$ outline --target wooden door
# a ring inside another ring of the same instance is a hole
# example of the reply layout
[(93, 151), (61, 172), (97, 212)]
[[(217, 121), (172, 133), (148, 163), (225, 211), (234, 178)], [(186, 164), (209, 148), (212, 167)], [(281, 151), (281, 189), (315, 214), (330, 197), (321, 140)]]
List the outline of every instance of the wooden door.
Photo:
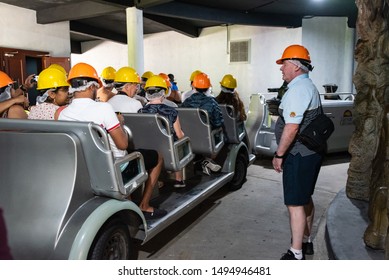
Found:
[(4, 72), (8, 74), (11, 78), (12, 80), (16, 81), (16, 86), (21, 84), (24, 80), (25, 79), (24, 68), (24, 55), (21, 54), (17, 51), (8, 51), (3, 53), (4, 63)]
[(43, 69), (47, 68), (48, 67), (52, 64), (57, 64), (61, 65), (65, 69), (68, 74), (69, 72), (71, 67), (70, 62), (70, 58), (68, 57), (43, 57), (42, 59), (42, 63)]

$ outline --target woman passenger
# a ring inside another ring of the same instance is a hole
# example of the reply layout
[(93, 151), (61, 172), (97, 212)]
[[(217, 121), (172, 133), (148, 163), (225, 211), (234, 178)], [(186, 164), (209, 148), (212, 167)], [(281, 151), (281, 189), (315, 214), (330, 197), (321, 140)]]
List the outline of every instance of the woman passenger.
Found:
[(40, 96), (37, 97), (36, 105), (31, 107), (28, 119), (53, 120), (56, 110), (61, 106), (65, 105), (69, 103), (69, 85), (67, 81), (66, 73), (63, 72), (53, 67), (49, 67), (42, 71), (39, 75), (37, 84), (37, 88), (40, 92)]
[(219, 95), (216, 97), (216, 101), (220, 104), (232, 105), (237, 116), (238, 121), (244, 121), (248, 118), (247, 117), (243, 103), (239, 96), (238, 92), (236, 91), (237, 83), (236, 79), (230, 74), (226, 74), (223, 78), (220, 83), (221, 87), (221, 91)]

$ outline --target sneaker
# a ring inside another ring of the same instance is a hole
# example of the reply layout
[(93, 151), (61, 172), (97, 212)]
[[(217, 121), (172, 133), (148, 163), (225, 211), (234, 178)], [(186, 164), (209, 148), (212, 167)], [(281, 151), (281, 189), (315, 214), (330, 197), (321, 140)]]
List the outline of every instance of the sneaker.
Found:
[(176, 188), (182, 188), (186, 187), (186, 185), (184, 181), (178, 181), (176, 180), (173, 186)]
[(221, 168), (222, 167), (211, 160), (210, 159), (206, 159), (202, 161), (202, 166), (204, 166), (204, 165), (209, 168), (212, 172), (218, 172)]
[(206, 161), (202, 162), (202, 165), (201, 163), (203, 173), (209, 176), (211, 175), (211, 169), (210, 171), (209, 167), (207, 167), (208, 162), (204, 162)]
[(303, 242), (302, 245), (302, 250), (304, 255), (312, 255), (314, 254), (313, 243), (311, 242)]
[[(287, 253), (283, 254), (281, 258), (279, 259), (282, 260), (298, 260), (295, 256), (293, 252), (290, 250), (288, 250)], [(303, 256), (302, 260), (305, 260), (304, 255)]]

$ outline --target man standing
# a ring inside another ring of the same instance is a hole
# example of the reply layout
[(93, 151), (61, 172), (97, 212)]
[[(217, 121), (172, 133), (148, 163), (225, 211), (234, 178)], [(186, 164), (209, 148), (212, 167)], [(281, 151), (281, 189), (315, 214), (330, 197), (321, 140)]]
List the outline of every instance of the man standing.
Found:
[(276, 63), (282, 65), (280, 69), (282, 73), (284, 81), (288, 83), (288, 88), (281, 101), (280, 108), (280, 116), (276, 124), (275, 131), (278, 147), (272, 162), (274, 168), (276, 172), (283, 172), (283, 180), (284, 202), (288, 209), (292, 239), (292, 243), (290, 249), (281, 258), (281, 260), (298, 260), (305, 259), (305, 254), (313, 254), (313, 246), (310, 235), (314, 216), (314, 205), (312, 200), (312, 196), (320, 169), (322, 161), (322, 155), (310, 150), (297, 139), (298, 133), (304, 129), (320, 112), (320, 102), (318, 90), (307, 74), (313, 69), (309, 53), (305, 47), (298, 45), (291, 45), (284, 50), (282, 58), (277, 60)]

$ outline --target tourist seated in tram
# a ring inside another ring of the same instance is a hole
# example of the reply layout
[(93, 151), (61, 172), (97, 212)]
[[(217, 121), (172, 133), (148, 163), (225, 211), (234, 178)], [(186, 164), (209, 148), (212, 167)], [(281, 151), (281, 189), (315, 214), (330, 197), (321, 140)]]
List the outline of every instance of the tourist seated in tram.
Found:
[[(198, 108), (206, 110), (208, 113), (210, 124), (213, 130), (222, 127), (224, 121), (222, 113), (218, 103), (217, 102), (214, 97), (210, 97), (209, 93), (211, 90), (211, 83), (210, 79), (206, 73), (200, 73), (195, 76), (193, 81), (194, 93), (183, 102), (180, 107), (185, 108)], [(215, 157), (211, 159), (206, 157), (202, 162), (201, 165), (204, 173), (211, 176), (211, 172), (216, 172), (220, 171), (221, 167), (214, 161)]]
[[(171, 132), (172, 131), (175, 141), (185, 136), (181, 128), (177, 110), (175, 108), (165, 104), (162, 102), (165, 98), (166, 92), (168, 89), (165, 79), (158, 75), (150, 77), (146, 83), (145, 87), (146, 93), (146, 97), (149, 102), (146, 106), (139, 110), (139, 113), (144, 113), (159, 114), (166, 117), (169, 122)], [(175, 172), (175, 180), (174, 187), (178, 188), (187, 186), (183, 180), (183, 174), (182, 170)]]
[[(95, 70), (91, 65), (84, 63), (78, 63), (72, 67), (69, 73), (68, 81), (70, 85), (69, 91), (74, 94), (72, 102), (65, 108), (60, 111), (58, 115), (58, 120), (79, 121), (91, 121), (102, 126), (108, 133), (111, 148), (115, 158), (121, 158), (128, 154), (128, 136), (123, 128), (124, 122), (123, 116), (116, 114), (111, 105), (105, 102), (95, 102), (97, 90), (102, 84)], [(150, 205), (150, 200), (155, 187), (163, 165), (163, 160), (155, 150), (136, 150), (143, 155), (145, 166), (149, 176), (145, 184), (145, 188), (139, 206), (143, 213), (146, 219), (152, 219), (159, 218), (167, 214), (166, 210), (157, 208)], [(127, 176), (132, 176), (132, 164), (122, 166), (122, 173), (124, 179)]]
[(69, 91), (69, 85), (67, 81), (66, 72), (65, 73), (53, 67), (48, 67), (41, 72), (38, 79), (37, 84), (37, 89), (40, 93), (36, 100), (36, 105), (31, 106), (29, 116), (28, 114), (28, 119), (55, 120), (55, 114), (59, 107), (68, 104), (70, 100)]
[(246, 120), (247, 118), (243, 101), (241, 100), (237, 91), (236, 90), (237, 86), (237, 82), (235, 77), (230, 74), (228, 74), (224, 76), (220, 82), (221, 87), (221, 91), (219, 95), (216, 97), (216, 101), (220, 104), (224, 104), (233, 106), (235, 112), (237, 117), (237, 120), (242, 122)]
[[(14, 82), (4, 71), (0, 71), (0, 116), (3, 118), (10, 118), (27, 119), (27, 114), (25, 110), (29, 105), (27, 93), (27, 89), (23, 84), (16, 90), (13, 88)], [(25, 83), (29, 84), (31, 79), (33, 75), (27, 76), (27, 78)]]

